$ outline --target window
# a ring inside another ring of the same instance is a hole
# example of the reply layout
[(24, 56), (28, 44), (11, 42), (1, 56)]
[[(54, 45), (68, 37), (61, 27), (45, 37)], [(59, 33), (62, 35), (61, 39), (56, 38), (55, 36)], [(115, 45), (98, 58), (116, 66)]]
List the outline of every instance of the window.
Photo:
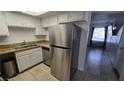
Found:
[(92, 41), (95, 41), (104, 42), (105, 36), (105, 28), (103, 27), (101, 28), (95, 28), (93, 34)]

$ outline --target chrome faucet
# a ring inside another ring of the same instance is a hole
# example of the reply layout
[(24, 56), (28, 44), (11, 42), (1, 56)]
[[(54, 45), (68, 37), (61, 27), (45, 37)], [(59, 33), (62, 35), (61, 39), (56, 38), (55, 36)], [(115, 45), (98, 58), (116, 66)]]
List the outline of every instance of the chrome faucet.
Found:
[(25, 41), (25, 39), (22, 43), (22, 45), (27, 45)]

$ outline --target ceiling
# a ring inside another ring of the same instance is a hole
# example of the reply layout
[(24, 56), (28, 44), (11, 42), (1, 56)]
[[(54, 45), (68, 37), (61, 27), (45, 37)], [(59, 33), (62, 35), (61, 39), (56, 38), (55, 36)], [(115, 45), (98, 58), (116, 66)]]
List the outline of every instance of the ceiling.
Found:
[(120, 25), (124, 24), (124, 12), (122, 11), (99, 11), (95, 12), (92, 12), (91, 22), (91, 26), (107, 26), (111, 24)]
[[(91, 22), (91, 26), (107, 26), (113, 24), (117, 25), (121, 25), (124, 24), (124, 12), (122, 11), (93, 11), (92, 13)], [(33, 16), (40, 18), (42, 18), (58, 14), (66, 11), (20, 11), (20, 13), (21, 13)]]
[(38, 16), (48, 12), (49, 11), (21, 11), (22, 13), (34, 16)]
[(18, 13), (22, 13), (28, 15), (40, 18), (42, 18), (54, 15), (64, 12), (65, 11), (18, 11)]

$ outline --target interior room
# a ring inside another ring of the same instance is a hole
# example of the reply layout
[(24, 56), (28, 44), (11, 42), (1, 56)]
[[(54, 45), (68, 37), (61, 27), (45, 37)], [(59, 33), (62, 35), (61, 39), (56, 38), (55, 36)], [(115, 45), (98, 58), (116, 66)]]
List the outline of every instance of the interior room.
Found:
[[(86, 76), (88, 80), (101, 81), (108, 81), (108, 80), (112, 81), (123, 80), (121, 77), (122, 69), (120, 72), (120, 68), (123, 68), (123, 65), (122, 60), (118, 60), (121, 59), (119, 56), (122, 55), (119, 51), (120, 51), (120, 47), (122, 48), (123, 45), (120, 43), (124, 42), (122, 41), (123, 35), (124, 13), (122, 12), (117, 11), (109, 12), (101, 11), (103, 12), (98, 11), (97, 12), (93, 12), (92, 15), (90, 28), (89, 37), (88, 47), (87, 52), (86, 65), (86, 72), (88, 75), (88, 77)], [(121, 64), (122, 67), (118, 68), (118, 64), (119, 65)], [(88, 78), (89, 76), (89, 80)]]
[(123, 68), (124, 64), (123, 54), (124, 40), (124, 12), (110, 11), (109, 12), (103, 11), (44, 11), (0, 11), (0, 81), (117, 81), (124, 80), (124, 72)]

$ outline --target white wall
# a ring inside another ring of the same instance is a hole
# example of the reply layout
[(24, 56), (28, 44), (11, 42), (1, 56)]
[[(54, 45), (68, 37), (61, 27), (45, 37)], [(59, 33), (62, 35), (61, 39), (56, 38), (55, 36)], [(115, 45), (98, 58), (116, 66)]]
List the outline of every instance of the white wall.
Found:
[(45, 36), (37, 36), (33, 35), (35, 34), (35, 29), (25, 28), (11, 27), (9, 27), (10, 36), (8, 37), (0, 37), (0, 45), (7, 44), (18, 43), (23, 42), (23, 40), (27, 41), (31, 41), (44, 40), (45, 38), (45, 40), (49, 38)]
[(91, 15), (89, 12), (89, 22), (85, 23), (82, 22), (81, 24), (81, 22), (76, 24), (82, 28), (81, 38), (80, 42), (80, 46), (79, 49), (80, 47), (79, 53), (79, 57), (78, 68), (80, 71), (84, 71), (85, 70), (86, 58), (87, 50), (88, 38), (89, 34), (90, 20)]

